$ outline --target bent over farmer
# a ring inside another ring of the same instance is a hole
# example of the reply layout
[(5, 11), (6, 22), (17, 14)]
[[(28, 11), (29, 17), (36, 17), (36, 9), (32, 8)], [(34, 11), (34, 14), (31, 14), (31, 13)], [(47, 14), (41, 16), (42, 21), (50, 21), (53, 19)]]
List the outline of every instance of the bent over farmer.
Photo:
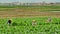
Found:
[(12, 21), (10, 18), (8, 21), (8, 25), (11, 25)]

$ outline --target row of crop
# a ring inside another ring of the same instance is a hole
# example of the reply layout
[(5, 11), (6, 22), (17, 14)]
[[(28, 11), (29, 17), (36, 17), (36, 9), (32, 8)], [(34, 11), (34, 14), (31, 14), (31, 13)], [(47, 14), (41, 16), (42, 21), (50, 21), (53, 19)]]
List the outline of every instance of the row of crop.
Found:
[[(51, 18), (51, 22), (47, 22), (48, 18), (49, 17), (40, 17), (42, 18), (39, 17), (37, 18), (12, 18), (12, 23), (13, 25), (17, 25), (21, 26), (19, 25), (23, 26), (28, 25), (26, 26), (31, 25), (32, 25), (32, 21), (35, 20), (37, 25), (41, 25), (48, 24), (60, 24), (60, 18)], [(8, 18), (4, 18), (6, 19), (0, 19), (0, 24), (7, 24)]]

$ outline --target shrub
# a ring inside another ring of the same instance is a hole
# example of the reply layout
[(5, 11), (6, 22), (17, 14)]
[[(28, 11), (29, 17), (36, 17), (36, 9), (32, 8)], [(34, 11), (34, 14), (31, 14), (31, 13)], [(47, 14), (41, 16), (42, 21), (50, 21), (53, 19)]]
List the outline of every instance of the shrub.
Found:
[(13, 26), (17, 26), (18, 24), (15, 22), (12, 23)]

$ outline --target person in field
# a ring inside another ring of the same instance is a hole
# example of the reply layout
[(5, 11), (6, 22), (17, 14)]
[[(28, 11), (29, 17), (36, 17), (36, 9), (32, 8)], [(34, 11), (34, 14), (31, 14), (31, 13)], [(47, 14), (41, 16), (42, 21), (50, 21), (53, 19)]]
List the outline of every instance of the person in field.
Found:
[(11, 25), (12, 21), (10, 18), (8, 21), (8, 25)]
[(36, 20), (33, 20), (32, 23), (33, 26), (37, 25), (36, 24)]
[(50, 22), (52, 22), (50, 21), (52, 20), (50, 16), (47, 21)]

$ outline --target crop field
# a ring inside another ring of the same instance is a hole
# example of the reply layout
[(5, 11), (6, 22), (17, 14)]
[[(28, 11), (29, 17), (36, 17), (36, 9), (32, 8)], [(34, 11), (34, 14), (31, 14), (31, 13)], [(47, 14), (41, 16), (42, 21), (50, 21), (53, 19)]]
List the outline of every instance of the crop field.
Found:
[[(60, 34), (60, 6), (0, 6), (0, 34)], [(9, 27), (9, 23), (8, 25), (7, 22), (10, 18), (12, 21), (12, 23)], [(36, 20), (36, 25), (32, 25), (32, 21), (35, 20)], [(51, 17), (51, 22), (48, 22), (48, 18)]]
[[(9, 18), (0, 18), (0, 34), (60, 34), (60, 18), (55, 17), (51, 17), (52, 21), (51, 22), (47, 22), (48, 18), (49, 17), (17, 17), (15, 18), (11, 18), (12, 22), (13, 23), (9, 26), (7, 23), (7, 22)], [(32, 24), (32, 20), (36, 20), (36, 25), (34, 27)]]
[(9, 9), (9, 11), (13, 10), (17, 10), (18, 7), (18, 10), (22, 11), (26, 11), (35, 12), (39, 12), (44, 11), (42, 12), (53, 11), (60, 11), (60, 6), (0, 6), (0, 11), (8, 11)]
[(0, 6), (0, 17), (15, 17), (28, 16), (56, 16), (60, 17), (60, 6)]

